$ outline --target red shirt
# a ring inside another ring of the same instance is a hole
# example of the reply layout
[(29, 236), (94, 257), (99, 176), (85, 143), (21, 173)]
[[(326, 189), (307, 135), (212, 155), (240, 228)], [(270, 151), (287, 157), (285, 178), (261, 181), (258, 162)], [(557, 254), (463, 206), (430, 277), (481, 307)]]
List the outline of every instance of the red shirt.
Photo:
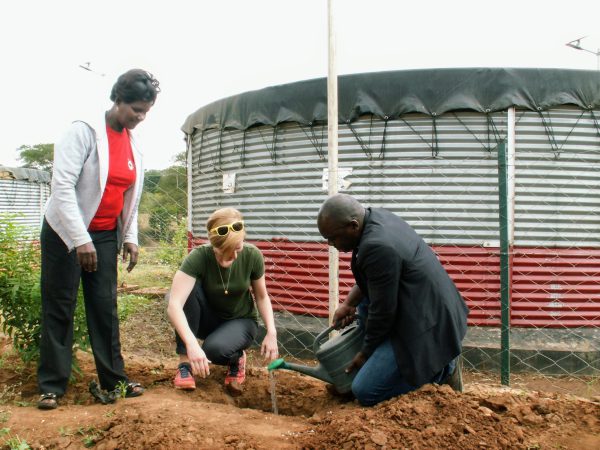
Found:
[(135, 167), (128, 130), (125, 128), (120, 132), (115, 131), (107, 125), (106, 127), (108, 139), (109, 155), (109, 164), (108, 175), (104, 192), (98, 209), (88, 228), (89, 231), (100, 231), (117, 229), (117, 220), (123, 208), (123, 197), (126, 190), (135, 183), (136, 175)]

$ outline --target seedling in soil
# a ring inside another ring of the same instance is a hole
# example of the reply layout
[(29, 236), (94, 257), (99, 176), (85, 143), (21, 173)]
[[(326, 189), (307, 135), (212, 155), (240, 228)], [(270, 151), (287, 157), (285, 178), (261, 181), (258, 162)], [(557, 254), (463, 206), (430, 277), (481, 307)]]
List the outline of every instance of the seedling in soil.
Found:
[(124, 381), (120, 381), (117, 385), (115, 389), (115, 391), (117, 395), (117, 397), (124, 398), (126, 397), (127, 391), (127, 383)]
[(13, 436), (3, 442), (3, 445), (8, 447), (11, 450), (30, 450), (31, 448), (27, 442), (25, 441), (27, 440), (22, 439), (17, 436)]
[(83, 445), (87, 448), (91, 447), (95, 445), (97, 439), (100, 438), (101, 434), (96, 428), (92, 427), (85, 428), (81, 427), (77, 429), (77, 434), (83, 435), (82, 441)]
[(60, 427), (59, 430), (60, 435), (63, 437), (69, 436), (73, 436), (75, 434), (70, 428), (66, 427)]

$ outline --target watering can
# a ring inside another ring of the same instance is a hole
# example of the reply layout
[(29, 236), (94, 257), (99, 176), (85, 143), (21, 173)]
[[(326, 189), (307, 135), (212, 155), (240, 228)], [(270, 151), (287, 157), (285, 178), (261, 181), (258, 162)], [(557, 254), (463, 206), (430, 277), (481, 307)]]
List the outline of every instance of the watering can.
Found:
[(326, 329), (315, 338), (313, 345), (313, 351), (319, 364), (314, 367), (285, 362), (283, 357), (273, 361), (268, 365), (268, 370), (285, 369), (296, 371), (332, 384), (341, 395), (351, 391), (352, 382), (357, 372), (347, 373), (345, 371), (361, 348), (363, 343), (364, 331), (358, 324), (354, 323), (321, 345), (321, 341), (333, 330), (333, 326)]

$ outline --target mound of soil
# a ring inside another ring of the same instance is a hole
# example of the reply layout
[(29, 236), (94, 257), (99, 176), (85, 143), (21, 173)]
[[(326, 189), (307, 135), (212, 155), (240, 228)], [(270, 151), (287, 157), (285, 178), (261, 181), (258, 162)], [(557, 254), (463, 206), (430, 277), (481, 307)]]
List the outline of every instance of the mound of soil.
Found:
[(391, 449), (399, 448), (424, 449), (438, 448), (467, 449), (501, 448), (506, 449), (600, 449), (600, 398), (595, 394), (586, 398), (550, 392), (505, 388), (491, 382), (475, 382), (470, 374), (466, 373), (466, 393), (457, 394), (446, 386), (427, 385), (415, 392), (382, 403), (372, 408), (360, 407), (353, 399), (332, 395), (321, 381), (290, 371), (274, 371), (277, 415), (273, 413), (272, 384), (263, 359), (255, 350), (249, 351), (247, 377), (244, 394), (233, 399), (223, 388), (225, 368), (213, 365), (211, 375), (205, 379), (197, 379), (197, 389), (189, 393), (173, 389), (171, 381), (178, 361), (173, 353), (173, 335), (160, 307), (151, 307), (140, 312), (122, 325), (122, 340), (127, 372), (131, 380), (141, 382), (147, 389), (143, 397), (120, 399), (109, 405), (97, 404), (88, 391), (89, 382), (96, 378), (92, 355), (79, 352), (78, 359), (83, 374), (70, 385), (57, 410), (41, 411), (36, 408), (37, 392), (34, 368), (24, 368), (11, 352), (7, 339), (0, 340), (2, 355), (0, 367), (0, 449), (15, 447), (15, 442), (25, 442), (33, 449), (185, 449)]

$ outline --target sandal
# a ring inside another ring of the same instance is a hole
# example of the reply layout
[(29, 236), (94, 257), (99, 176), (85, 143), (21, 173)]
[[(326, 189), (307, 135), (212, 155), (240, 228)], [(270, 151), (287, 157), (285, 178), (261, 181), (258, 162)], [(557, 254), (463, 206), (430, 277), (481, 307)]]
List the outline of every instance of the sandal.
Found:
[(127, 384), (125, 397), (128, 398), (137, 397), (142, 395), (146, 391), (145, 390), (140, 383), (134, 382), (130, 382)]
[(37, 408), (44, 410), (49, 410), (56, 409), (58, 406), (57, 395), (54, 393), (44, 393), (41, 394), (37, 404)]

